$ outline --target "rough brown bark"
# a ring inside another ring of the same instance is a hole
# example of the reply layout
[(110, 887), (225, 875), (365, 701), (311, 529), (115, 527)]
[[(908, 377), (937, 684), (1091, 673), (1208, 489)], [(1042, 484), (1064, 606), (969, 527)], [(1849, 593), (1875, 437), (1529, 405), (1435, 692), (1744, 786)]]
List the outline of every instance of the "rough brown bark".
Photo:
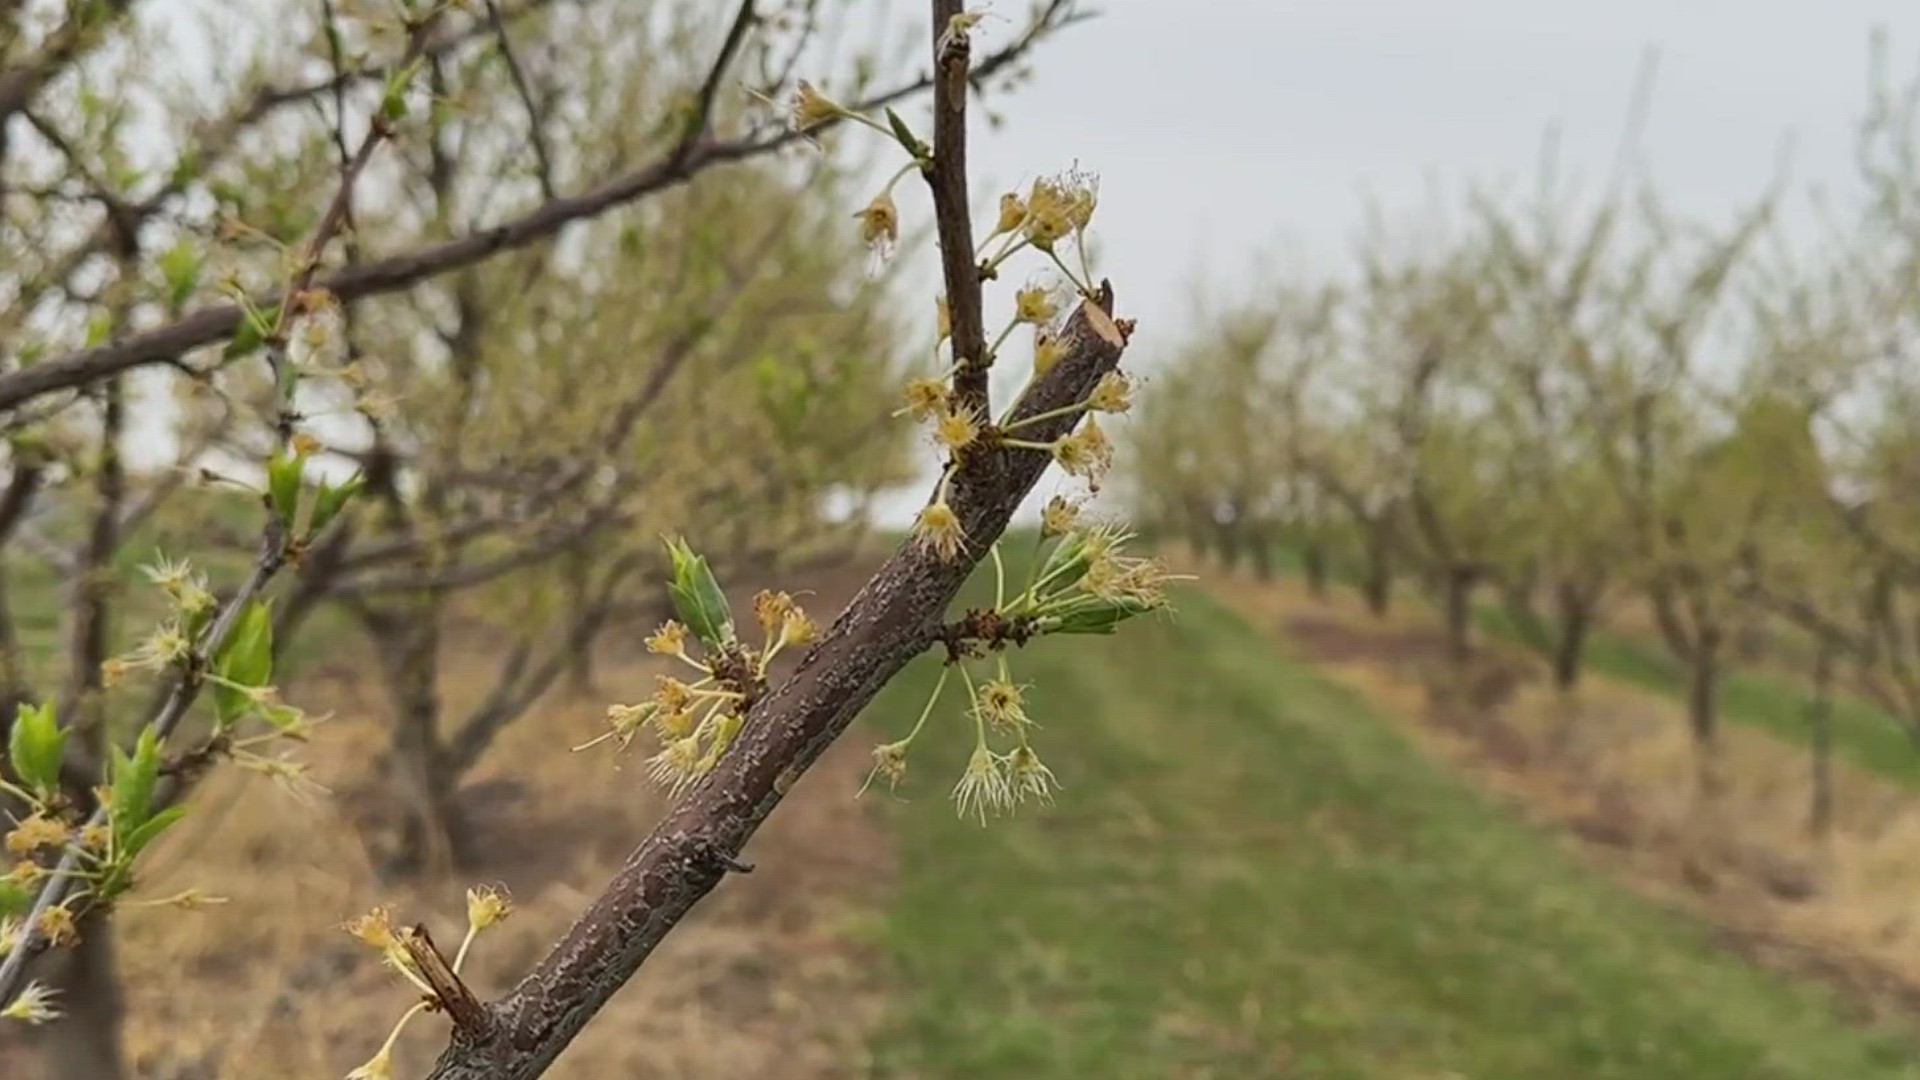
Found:
[(1329, 576), (1324, 548), (1317, 541), (1309, 540), (1303, 544), (1301, 557), (1304, 577), (1310, 593), (1315, 599), (1324, 599), (1327, 593)]
[(422, 602), (414, 610), (369, 626), (379, 649), (382, 675), (394, 714), (390, 753), (384, 767), (404, 799), (399, 814), (400, 842), (387, 869), (404, 874), (445, 874), (460, 865), (467, 848), (456, 799), (458, 778), (446, 757), (438, 729), (440, 706), (438, 687), (439, 613), (431, 602)]
[(1366, 566), (1362, 584), (1362, 589), (1369, 612), (1376, 618), (1386, 618), (1391, 609), (1392, 579), (1392, 569), (1386, 541), (1377, 529), (1369, 529), (1366, 541)]
[(1555, 688), (1565, 694), (1577, 689), (1582, 669), (1586, 645), (1592, 626), (1592, 601), (1573, 586), (1563, 584), (1555, 590), (1555, 625), (1552, 646), (1552, 669)]

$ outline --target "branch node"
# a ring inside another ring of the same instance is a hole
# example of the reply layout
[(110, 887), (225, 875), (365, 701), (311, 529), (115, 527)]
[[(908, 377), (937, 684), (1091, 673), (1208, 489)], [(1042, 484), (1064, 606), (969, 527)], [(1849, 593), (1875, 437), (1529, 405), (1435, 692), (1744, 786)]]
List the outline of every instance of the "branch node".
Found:
[(433, 992), (433, 1007), (447, 1014), (458, 1033), (474, 1043), (484, 1041), (491, 1036), (493, 1029), (492, 1015), (441, 954), (424, 925), (418, 923), (402, 936), (403, 944), (416, 970)]

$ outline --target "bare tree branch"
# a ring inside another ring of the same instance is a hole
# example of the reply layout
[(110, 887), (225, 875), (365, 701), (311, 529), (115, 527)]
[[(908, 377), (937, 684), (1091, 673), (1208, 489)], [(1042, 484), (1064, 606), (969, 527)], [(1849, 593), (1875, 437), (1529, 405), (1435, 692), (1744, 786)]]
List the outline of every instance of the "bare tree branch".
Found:
[(524, 106), (528, 124), (528, 137), (536, 159), (537, 176), (543, 197), (550, 201), (558, 197), (553, 176), (552, 159), (547, 145), (542, 115), (525, 74), (513, 49), (510, 33), (497, 0), (485, 0), (488, 20), (513, 85)]
[[(475, 264), (497, 254), (525, 247), (560, 231), (563, 227), (682, 183), (710, 167), (757, 158), (787, 146), (804, 137), (796, 131), (784, 131), (719, 142), (701, 141), (690, 150), (676, 151), (578, 195), (553, 200), (512, 221), (387, 257), (347, 267), (314, 282), (345, 301), (401, 290), (434, 277)], [(243, 313), (236, 304), (219, 304), (198, 309), (166, 325), (0, 375), (0, 409), (13, 409), (43, 394), (77, 388), (132, 368), (170, 361), (195, 348), (230, 338), (240, 326)], [(988, 57), (973, 69), (975, 81), (1018, 59), (1033, 42), (1030, 35)], [(922, 75), (857, 105), (865, 112), (925, 90), (932, 78)], [(281, 299), (267, 296), (259, 304), (268, 309)]]
[(637, 553), (630, 552), (603, 575), (598, 588), (537, 666), (531, 667), (531, 642), (523, 640), (509, 658), (490, 696), (470, 715), (448, 747), (454, 773), (463, 774), (471, 769), (501, 731), (532, 707), (542, 694), (564, 673), (575, 652), (590, 648), (615, 610), (615, 602), (621, 585), (647, 562)]
[(87, 54), (99, 41), (105, 25), (122, 17), (131, 9), (133, 0), (110, 0), (102, 5), (82, 5), (51, 33), (39, 52), (15, 67), (0, 72), (0, 126), (27, 108), (43, 87)]
[(957, 407), (983, 418), (989, 416), (988, 369), (990, 365), (982, 304), (981, 273), (975, 258), (966, 155), (966, 107), (969, 84), (970, 42), (968, 34), (947, 34), (947, 27), (963, 12), (962, 0), (939, 0), (934, 5), (933, 33), (935, 54), (933, 164), (925, 173), (932, 193), (942, 268), (950, 314), (953, 355), (956, 367), (953, 380)]

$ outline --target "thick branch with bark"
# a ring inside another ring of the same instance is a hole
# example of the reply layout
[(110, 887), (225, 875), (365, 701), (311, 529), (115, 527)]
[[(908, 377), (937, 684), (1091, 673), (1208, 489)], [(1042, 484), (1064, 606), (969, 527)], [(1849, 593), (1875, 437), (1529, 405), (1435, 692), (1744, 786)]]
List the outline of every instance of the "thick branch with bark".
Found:
[[(1015, 510), (1051, 462), (1046, 454), (995, 446), (969, 455), (955, 467), (945, 495), (967, 538), (963, 551), (950, 561), (923, 545), (908, 541), (870, 579), (785, 681), (749, 709), (740, 739), (654, 830), (564, 938), (506, 997), (489, 1007), (493, 1020), (478, 1039), (459, 1031), (431, 1074), (433, 1080), (526, 1080), (540, 1075), (681, 920), (739, 861), (740, 852), (792, 786), (885, 684), (913, 658), (939, 640), (946, 612), (971, 572), (1001, 535)], [(936, 161), (930, 176), (954, 322), (983, 326), (978, 275), (966, 211), (964, 100), (966, 47), (944, 32), (960, 6), (952, 0), (934, 0), (935, 58), (945, 89), (936, 95)], [(1023, 429), (1024, 437), (1040, 444), (1069, 434), (1080, 418), (1075, 408), (1118, 363), (1125, 344), (1111, 317), (1112, 291), (1106, 287), (1076, 310), (1061, 335), (1065, 353), (1057, 365), (1033, 382), (1011, 412), (1009, 427), (1041, 416)], [(955, 334), (955, 353), (965, 371), (968, 345)], [(979, 363), (976, 390), (984, 404), (987, 372)], [(970, 359), (984, 362), (984, 344)]]
[[(480, 1044), (457, 1037), (430, 1074), (431, 1080), (528, 1080), (541, 1074), (695, 904), (713, 888), (784, 795), (893, 675), (936, 640), (946, 611), (969, 575), (1049, 464), (1049, 458), (1031, 451), (981, 456), (955, 478), (949, 499), (969, 538), (967, 554), (951, 564), (910, 544), (897, 551), (865, 585), (788, 679), (750, 711), (741, 740), (657, 827), (561, 942), (507, 996), (489, 1007), (496, 1017), (494, 1037)], [(1076, 312), (1064, 333), (1068, 355), (1029, 390), (1012, 422), (1084, 401), (1102, 375), (1116, 368), (1123, 349), (1098, 333), (1083, 310)], [(1042, 442), (1068, 433), (1078, 418), (1061, 417), (1022, 428)], [(1098, 299), (1103, 310), (1112, 307), (1110, 288)]]

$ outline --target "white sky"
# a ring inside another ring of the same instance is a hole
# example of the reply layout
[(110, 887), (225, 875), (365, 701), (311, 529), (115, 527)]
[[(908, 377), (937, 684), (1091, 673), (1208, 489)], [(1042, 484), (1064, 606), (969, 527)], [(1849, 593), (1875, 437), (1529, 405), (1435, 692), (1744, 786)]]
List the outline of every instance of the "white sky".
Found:
[[(1650, 48), (1657, 56), (1651, 111), (1638, 139), (1639, 155), (1676, 211), (1723, 221), (1773, 179), (1786, 140), (1791, 139), (1791, 178), (1797, 189), (1823, 188), (1842, 199), (1852, 190), (1853, 138), (1867, 102), (1871, 31), (1885, 29), (1897, 81), (1920, 74), (1920, 2), (1902, 0), (1104, 0), (1100, 17), (1067, 30), (1039, 53), (1035, 80), (1006, 102), (1007, 125), (976, 134), (972, 162), (980, 182), (1009, 186), (1078, 161), (1101, 175), (1099, 271), (1114, 279), (1121, 314), (1141, 319), (1128, 364), (1149, 367), (1180, 335), (1197, 287), (1234, 290), (1262, 254), (1315, 274), (1342, 270), (1369, 193), (1391, 210), (1422, 206), (1435, 186), (1454, 194), (1469, 180), (1531, 185), (1548, 128), (1558, 127), (1562, 173), (1597, 186), (1617, 155), (1641, 61)], [(998, 0), (1007, 18), (981, 31), (988, 45), (1025, 11), (1017, 0)], [(902, 18), (925, 11), (921, 0), (893, 0)], [(1801, 197), (1784, 210), (1787, 224), (1811, 213)], [(909, 224), (926, 209), (902, 202)]]
[(1080, 161), (1103, 176), (1099, 236), (1124, 309), (1142, 318), (1142, 345), (1176, 330), (1196, 278), (1231, 280), (1259, 249), (1287, 249), (1302, 266), (1335, 269), (1343, 262), (1368, 191), (1392, 208), (1419, 204), (1433, 181), (1454, 192), (1468, 179), (1531, 183), (1549, 125), (1559, 127), (1564, 170), (1598, 183), (1617, 151), (1641, 57), (1652, 48), (1659, 58), (1651, 113), (1638, 145), (1676, 209), (1722, 219), (1766, 185), (1790, 136), (1794, 180), (1843, 192), (1851, 183), (1853, 136), (1866, 104), (1870, 31), (1887, 29), (1897, 78), (1920, 73), (1920, 5), (1906, 0), (1338, 0), (1104, 0), (1101, 17), (1066, 31), (1040, 53), (1036, 80), (1011, 101), (1004, 130), (979, 132), (974, 160), (981, 178), (1010, 181)]

